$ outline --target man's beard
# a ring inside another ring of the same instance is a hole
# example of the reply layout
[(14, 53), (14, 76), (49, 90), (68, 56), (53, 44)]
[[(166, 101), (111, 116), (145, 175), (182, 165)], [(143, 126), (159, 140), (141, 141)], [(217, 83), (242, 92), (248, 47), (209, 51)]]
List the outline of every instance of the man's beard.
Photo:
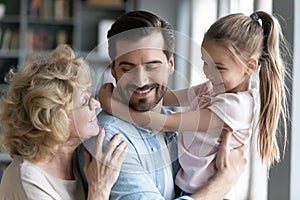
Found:
[[(131, 97), (130, 96), (128, 101), (128, 96), (123, 92), (120, 93), (122, 98), (123, 103), (124, 103), (133, 109), (140, 112), (148, 111), (154, 108), (162, 99), (168, 88), (162, 85), (156, 84), (150, 84), (138, 89), (142, 89), (151, 88), (151, 90), (156, 90), (155, 93), (154, 100), (147, 98), (134, 99)], [(125, 91), (132, 90), (132, 87), (134, 86), (127, 86), (125, 90)], [(137, 89), (139, 88), (135, 88), (135, 90)]]

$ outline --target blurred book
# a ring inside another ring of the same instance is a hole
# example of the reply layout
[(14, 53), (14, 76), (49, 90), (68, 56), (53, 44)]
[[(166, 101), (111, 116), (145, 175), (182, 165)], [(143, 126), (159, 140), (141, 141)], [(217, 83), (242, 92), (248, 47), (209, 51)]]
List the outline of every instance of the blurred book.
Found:
[(67, 44), (68, 42), (68, 35), (67, 31), (63, 30), (58, 30), (56, 33), (56, 45), (63, 44)]
[(2, 46), (3, 32), (3, 30), (0, 26), (0, 48)]
[(72, 1), (70, 0), (32, 0), (30, 1), (29, 10), (29, 16), (32, 18), (41, 18), (48, 19), (53, 18), (58, 19), (62, 19), (70, 17), (70, 8)]
[(55, 43), (54, 39), (55, 40), (53, 32), (52, 32), (45, 28), (41, 28), (39, 29), (31, 29), (27, 31), (26, 38), (26, 43), (27, 43), (26, 47), (28, 51), (37, 50), (49, 50), (54, 48)]
[(10, 50), (18, 50), (19, 48), (19, 31), (17, 30), (13, 30), (11, 36), (10, 46)]
[(3, 51), (8, 51), (10, 48), (10, 44), (12, 36), (12, 30), (10, 28), (6, 28), (4, 31), (3, 35), (3, 39), (1, 47), (2, 52)]
[(68, 0), (55, 0), (54, 11), (54, 17), (57, 19), (63, 19), (71, 16), (70, 15), (69, 9), (70, 9)]
[(124, 2), (123, 0), (87, 0), (86, 2), (90, 4), (93, 4), (107, 6), (122, 6)]

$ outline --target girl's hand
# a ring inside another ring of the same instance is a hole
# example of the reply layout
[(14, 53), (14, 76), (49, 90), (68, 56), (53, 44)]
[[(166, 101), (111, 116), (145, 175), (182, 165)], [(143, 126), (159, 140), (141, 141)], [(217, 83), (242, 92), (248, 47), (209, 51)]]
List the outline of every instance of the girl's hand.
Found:
[(105, 112), (112, 115), (112, 96), (114, 88), (113, 84), (111, 83), (107, 83), (103, 85), (102, 86), (98, 93), (98, 97), (102, 108)]
[(116, 181), (119, 175), (120, 169), (125, 157), (127, 150), (127, 146), (125, 141), (123, 141), (118, 145), (120, 138), (120, 134), (116, 134), (112, 139), (109, 144), (105, 152), (102, 152), (102, 145), (104, 138), (105, 133), (103, 128), (101, 128), (100, 132), (97, 139), (95, 156), (91, 159), (91, 155), (86, 151), (84, 155), (85, 159), (84, 169), (88, 183), (88, 200), (97, 199), (108, 199), (112, 187)]
[(197, 97), (200, 97), (204, 95), (210, 97), (208, 96), (212, 96), (213, 92), (213, 87), (211, 82), (209, 81), (203, 83), (198, 85), (192, 86), (189, 90), (188, 96), (191, 100)]

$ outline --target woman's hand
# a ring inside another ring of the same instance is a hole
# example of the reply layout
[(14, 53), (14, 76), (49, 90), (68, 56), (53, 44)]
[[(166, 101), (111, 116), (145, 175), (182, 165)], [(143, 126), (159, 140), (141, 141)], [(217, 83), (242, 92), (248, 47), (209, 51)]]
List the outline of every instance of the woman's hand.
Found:
[(103, 128), (101, 128), (100, 132), (97, 139), (95, 156), (91, 159), (90, 153), (86, 152), (84, 154), (85, 163), (84, 166), (84, 171), (86, 175), (88, 183), (88, 200), (97, 199), (109, 199), (109, 195), (112, 187), (116, 181), (119, 175), (120, 169), (126, 154), (127, 150), (127, 146), (125, 141), (123, 141), (118, 145), (120, 138), (120, 134), (116, 134), (112, 139), (109, 144), (105, 152), (102, 152), (102, 146), (104, 138), (105, 133)]

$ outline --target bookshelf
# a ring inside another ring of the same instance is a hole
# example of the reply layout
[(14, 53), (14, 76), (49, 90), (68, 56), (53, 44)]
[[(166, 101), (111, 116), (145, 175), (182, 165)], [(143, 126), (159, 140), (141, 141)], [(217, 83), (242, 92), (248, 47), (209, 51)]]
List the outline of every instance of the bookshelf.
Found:
[(84, 56), (89, 54), (98, 44), (98, 27), (99, 21), (106, 19), (115, 19), (129, 9), (134, 9), (135, 4), (135, 0), (8, 0), (0, 2), (4, 2), (6, 7), (4, 16), (0, 20), (0, 84), (4, 83), (3, 77), (10, 67), (18, 68), (22, 67), (29, 54), (36, 52), (47, 52), (51, 50), (61, 43), (66, 43), (72, 46), (75, 51)]
[[(114, 20), (126, 11), (135, 9), (135, 0), (6, 0), (6, 1), (0, 1), (0, 4), (4, 2), (5, 6), (5, 11), (4, 16), (0, 18), (0, 96), (5, 93), (8, 87), (7, 83), (5, 83), (4, 78), (9, 69), (13, 68), (17, 69), (22, 68), (28, 56), (33, 53), (46, 53), (52, 50), (60, 43), (67, 43), (80, 55), (84, 57), (90, 58), (89, 62), (94, 66), (105, 68), (109, 62), (107, 58), (96, 56), (89, 56), (97, 46), (99, 39), (99, 23), (103, 20)], [(2, 151), (0, 145), (0, 163), (10, 163), (10, 158), (6, 153)]]

